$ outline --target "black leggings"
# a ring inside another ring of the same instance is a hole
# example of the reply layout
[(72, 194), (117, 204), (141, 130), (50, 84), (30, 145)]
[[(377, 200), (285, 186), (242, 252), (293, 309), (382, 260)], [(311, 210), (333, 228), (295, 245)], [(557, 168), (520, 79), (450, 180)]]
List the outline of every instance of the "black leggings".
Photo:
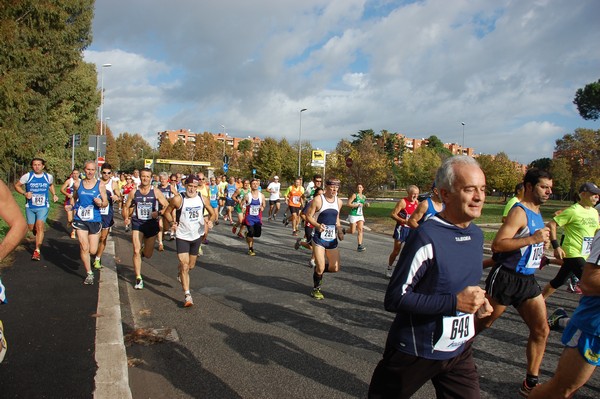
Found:
[(549, 283), (552, 288), (557, 289), (561, 287), (566, 281), (572, 272), (578, 279), (581, 279), (583, 268), (585, 264), (585, 259), (581, 257), (575, 258), (563, 258), (563, 264), (558, 272), (554, 278)]

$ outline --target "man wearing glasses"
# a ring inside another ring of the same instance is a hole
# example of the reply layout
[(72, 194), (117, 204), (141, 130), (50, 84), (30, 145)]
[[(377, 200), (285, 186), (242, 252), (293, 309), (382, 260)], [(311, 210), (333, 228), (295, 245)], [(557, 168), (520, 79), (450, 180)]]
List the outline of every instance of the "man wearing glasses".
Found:
[(110, 164), (104, 163), (101, 169), (101, 182), (105, 184), (108, 206), (100, 208), (102, 228), (98, 245), (98, 248), (93, 265), (95, 269), (102, 269), (101, 258), (107, 242), (107, 238), (111, 228), (114, 224), (113, 216), (114, 214), (114, 204), (121, 200), (120, 193), (117, 182), (112, 179), (112, 168)]

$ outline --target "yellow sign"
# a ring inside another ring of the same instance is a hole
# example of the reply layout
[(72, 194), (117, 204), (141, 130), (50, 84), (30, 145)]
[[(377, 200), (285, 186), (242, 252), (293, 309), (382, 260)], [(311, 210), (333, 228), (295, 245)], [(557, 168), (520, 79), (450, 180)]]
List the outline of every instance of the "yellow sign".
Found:
[(325, 151), (323, 150), (313, 150), (312, 153), (312, 161), (319, 161), (323, 162), (325, 159)]
[[(184, 160), (162, 159), (155, 159), (154, 162), (157, 164), (166, 164), (177, 165), (200, 166), (211, 166), (211, 162), (201, 161), (190, 161)], [(153, 163), (152, 159), (145, 159), (144, 162), (145, 167), (151, 167)]]

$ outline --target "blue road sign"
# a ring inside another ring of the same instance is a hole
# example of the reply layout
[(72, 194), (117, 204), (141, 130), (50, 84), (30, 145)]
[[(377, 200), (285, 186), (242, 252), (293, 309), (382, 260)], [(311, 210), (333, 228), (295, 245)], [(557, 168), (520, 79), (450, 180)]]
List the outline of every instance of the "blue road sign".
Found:
[(228, 171), (228, 164), (226, 163), (224, 164), (223, 165), (223, 170), (226, 174)]

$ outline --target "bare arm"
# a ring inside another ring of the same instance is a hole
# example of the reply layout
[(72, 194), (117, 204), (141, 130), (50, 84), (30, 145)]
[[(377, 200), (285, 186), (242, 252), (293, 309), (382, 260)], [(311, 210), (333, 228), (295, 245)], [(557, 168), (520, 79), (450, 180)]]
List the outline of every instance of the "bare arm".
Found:
[(25, 235), (27, 230), (27, 225), (24, 216), (12, 195), (12, 194), (4, 182), (0, 180), (0, 218), (4, 220), (9, 226), (9, 230), (4, 239), (0, 244), (0, 261), (4, 258), (17, 247)]
[(406, 223), (407, 219), (399, 217), (399, 213), (405, 208), (406, 208), (406, 203), (404, 199), (400, 199), (402, 200), (398, 201), (391, 214), (390, 213), (390, 217), (399, 223)]
[[(557, 228), (558, 224), (552, 218), (547, 224), (548, 229), (549, 227), (549, 236), (551, 241), (557, 240)], [(559, 246), (558, 247), (554, 249), (554, 254), (555, 258), (559, 259), (563, 259), (565, 257), (565, 253), (563, 249)]]
[(348, 199), (347, 202), (347, 206), (351, 208), (355, 208), (358, 207), (358, 204), (354, 204), (352, 203), (356, 198), (356, 194), (352, 194)]
[(582, 277), (580, 283), (580, 287), (582, 291), (583, 295), (590, 296), (600, 296), (600, 266), (590, 263), (586, 263), (584, 267)]
[(492, 252), (509, 252), (530, 245), (548, 241), (550, 232), (548, 227), (545, 227), (536, 231), (533, 235), (520, 238), (514, 238), (518, 231), (525, 227), (527, 224), (527, 218), (524, 210), (519, 207), (512, 208), (507, 217), (506, 221), (500, 228), (492, 243)]

